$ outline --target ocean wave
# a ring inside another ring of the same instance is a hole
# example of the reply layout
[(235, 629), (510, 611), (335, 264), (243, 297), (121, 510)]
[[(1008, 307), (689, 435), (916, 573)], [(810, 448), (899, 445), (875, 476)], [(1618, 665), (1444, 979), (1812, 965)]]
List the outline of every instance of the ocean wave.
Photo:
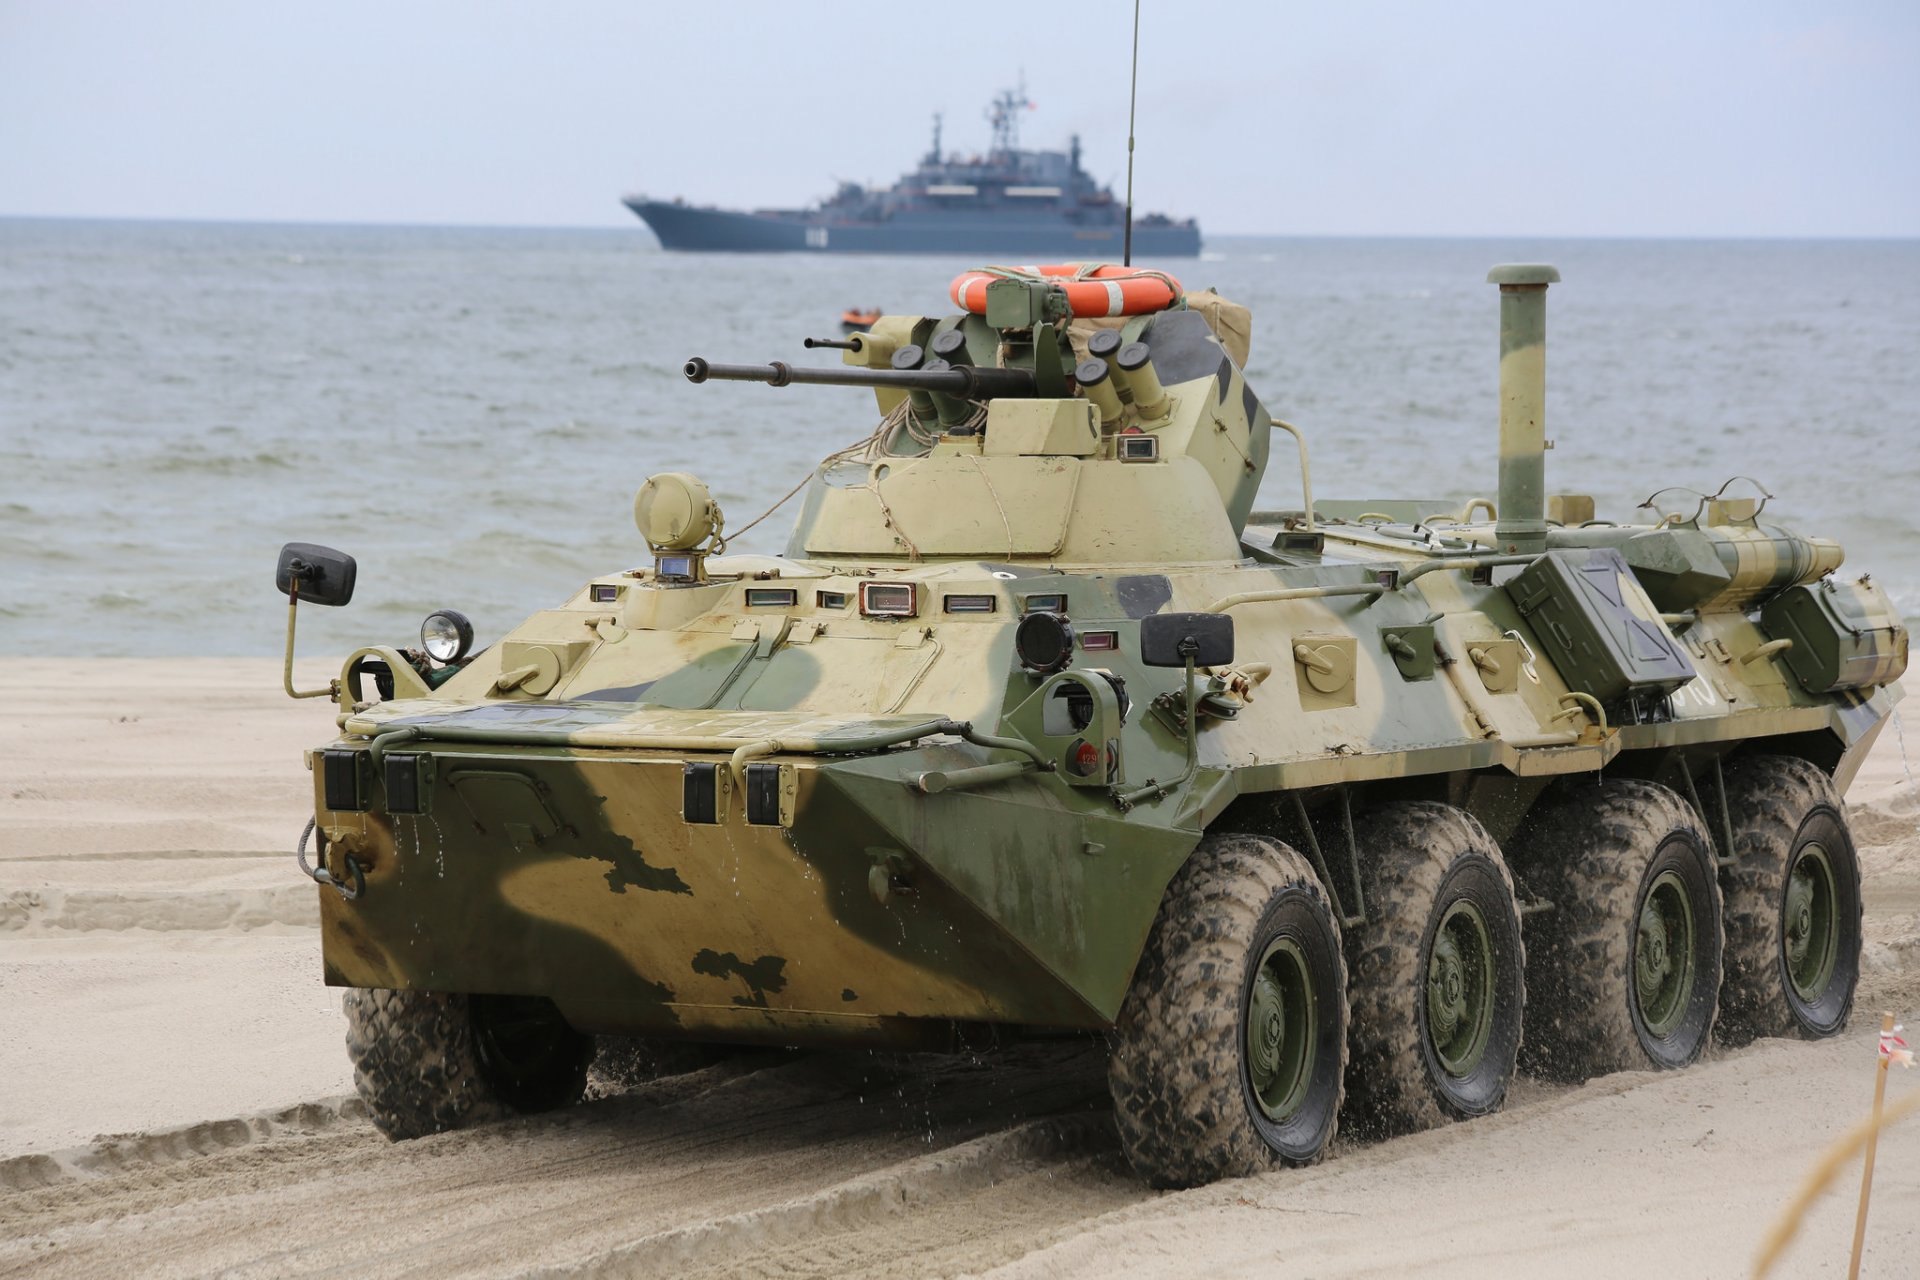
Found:
[(534, 435), (546, 439), (569, 440), (587, 439), (599, 434), (603, 429), (571, 420), (536, 428)]
[(195, 451), (176, 451), (142, 459), (129, 459), (122, 465), (144, 473), (165, 475), (172, 474), (236, 475), (265, 471), (292, 470), (305, 465), (309, 459), (276, 451), (258, 451), (240, 454), (223, 454)]
[(40, 563), (69, 564), (80, 561), (82, 557), (65, 543), (45, 536), (36, 537), (24, 535), (0, 534), (0, 551), (10, 560), (16, 559), (23, 564)]

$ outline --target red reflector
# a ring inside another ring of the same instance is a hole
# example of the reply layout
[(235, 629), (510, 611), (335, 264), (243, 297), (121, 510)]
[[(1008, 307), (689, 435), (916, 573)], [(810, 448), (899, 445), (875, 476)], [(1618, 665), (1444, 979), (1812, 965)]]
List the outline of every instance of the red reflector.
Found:
[(1100, 751), (1094, 744), (1081, 740), (1071, 751), (1069, 766), (1078, 776), (1090, 776), (1099, 768), (1101, 761)]

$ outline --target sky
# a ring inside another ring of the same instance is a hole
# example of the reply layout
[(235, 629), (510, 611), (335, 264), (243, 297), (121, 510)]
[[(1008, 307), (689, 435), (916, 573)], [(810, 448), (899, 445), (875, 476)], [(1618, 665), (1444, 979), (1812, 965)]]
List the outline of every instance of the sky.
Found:
[[(931, 113), (944, 112), (949, 147), (984, 149), (986, 102), (1023, 76), (1034, 107), (1020, 121), (1025, 145), (1060, 147), (1077, 131), (1094, 175), (1124, 187), (1132, 5), (1116, 0), (945, 5), (743, 0), (709, 5), (572, 0), (535, 4), (243, 0), (0, 0), (0, 215), (482, 225), (633, 226), (618, 197), (630, 191), (730, 206), (796, 206), (828, 193), (838, 178), (887, 185), (927, 149)], [(1620, 0), (1310, 4), (1145, 0), (1141, 12), (1136, 207), (1198, 218), (1210, 234), (1649, 236), (1920, 236), (1920, 0)]]

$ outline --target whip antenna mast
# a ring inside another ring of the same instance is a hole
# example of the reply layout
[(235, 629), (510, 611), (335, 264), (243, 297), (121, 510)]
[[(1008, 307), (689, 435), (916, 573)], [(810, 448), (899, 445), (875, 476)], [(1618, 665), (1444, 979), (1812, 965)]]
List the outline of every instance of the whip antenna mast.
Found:
[(1140, 0), (1135, 0), (1132, 55), (1130, 75), (1129, 130), (1127, 145), (1127, 187), (1123, 244), (1123, 265), (1131, 266), (1131, 244), (1133, 197), (1133, 163), (1135, 144), (1134, 131), (1135, 107), (1137, 100), (1137, 79), (1138, 39)]

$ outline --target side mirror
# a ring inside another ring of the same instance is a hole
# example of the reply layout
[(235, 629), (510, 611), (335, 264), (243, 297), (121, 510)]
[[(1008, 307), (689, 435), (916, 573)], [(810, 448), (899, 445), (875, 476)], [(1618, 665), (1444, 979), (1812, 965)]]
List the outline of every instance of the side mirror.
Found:
[(295, 596), (300, 601), (334, 607), (347, 605), (353, 596), (356, 574), (356, 562), (350, 555), (316, 544), (290, 542), (281, 549), (275, 576), (276, 589), (284, 595)]
[(1234, 656), (1234, 624), (1230, 615), (1210, 613), (1168, 613), (1147, 616), (1141, 622), (1139, 644), (1141, 661), (1146, 665), (1161, 667), (1183, 667), (1190, 658), (1196, 668), (1231, 664)]

